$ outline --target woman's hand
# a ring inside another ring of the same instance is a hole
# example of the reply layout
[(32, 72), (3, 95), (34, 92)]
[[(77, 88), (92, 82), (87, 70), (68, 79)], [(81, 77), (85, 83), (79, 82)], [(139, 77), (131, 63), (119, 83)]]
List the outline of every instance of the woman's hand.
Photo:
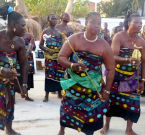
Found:
[(53, 55), (55, 52), (48, 49), (45, 51), (51, 55)]
[(140, 82), (139, 85), (139, 90), (137, 90), (137, 94), (139, 95), (143, 94), (144, 90), (144, 82)]
[(71, 69), (74, 71), (81, 72), (87, 69), (87, 68), (84, 64), (76, 63), (72, 63), (73, 65), (72, 64)]
[(15, 70), (8, 68), (3, 68), (1, 72), (2, 74), (1, 73), (2, 77), (7, 78), (11, 80), (13, 80), (17, 78), (17, 74), (16, 70)]
[(109, 99), (110, 92), (106, 90), (103, 90), (102, 94), (101, 92), (102, 98), (102, 100), (105, 101)]
[(133, 65), (137, 66), (141, 63), (135, 58), (130, 58), (130, 63)]

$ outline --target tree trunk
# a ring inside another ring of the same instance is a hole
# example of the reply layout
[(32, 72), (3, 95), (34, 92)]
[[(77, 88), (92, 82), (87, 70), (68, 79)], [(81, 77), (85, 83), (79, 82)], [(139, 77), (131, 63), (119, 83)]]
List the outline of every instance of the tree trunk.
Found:
[(74, 0), (68, 0), (68, 2), (67, 6), (65, 10), (65, 12), (69, 14), (71, 21), (72, 19), (72, 14), (73, 4)]
[(15, 5), (14, 10), (21, 14), (26, 18), (29, 18), (29, 13), (25, 5), (24, 0), (16, 0), (16, 7)]

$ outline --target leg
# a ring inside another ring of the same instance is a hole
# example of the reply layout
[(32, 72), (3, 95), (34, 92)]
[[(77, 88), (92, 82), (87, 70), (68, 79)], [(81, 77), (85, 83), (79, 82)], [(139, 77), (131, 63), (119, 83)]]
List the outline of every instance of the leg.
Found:
[(62, 98), (61, 91), (58, 91), (58, 98), (62, 99), (60, 98)]
[(102, 130), (100, 132), (101, 134), (106, 135), (109, 129), (111, 117), (106, 117), (106, 121), (104, 126)]
[(89, 135), (93, 135), (95, 133), (93, 132), (87, 132), (84, 134)]
[(45, 96), (43, 102), (48, 102), (49, 92), (45, 92)]
[(133, 125), (133, 121), (132, 123), (129, 119), (127, 122), (126, 133), (126, 135), (138, 135), (133, 131), (132, 127)]
[(64, 135), (65, 134), (64, 129), (65, 131), (65, 127), (61, 126), (59, 131), (58, 135)]
[(12, 121), (6, 124), (5, 133), (7, 135), (20, 135), (22, 134), (18, 133), (12, 129)]
[(28, 92), (28, 90), (25, 98), (25, 100), (30, 101), (35, 101), (33, 99), (29, 97)]

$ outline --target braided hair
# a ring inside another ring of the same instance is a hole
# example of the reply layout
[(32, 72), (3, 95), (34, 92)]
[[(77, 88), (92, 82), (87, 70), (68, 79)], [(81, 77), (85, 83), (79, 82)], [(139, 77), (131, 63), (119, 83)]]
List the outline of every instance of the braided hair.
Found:
[(131, 12), (128, 12), (126, 16), (125, 17), (124, 24), (125, 30), (128, 30), (129, 26), (128, 23), (132, 21), (134, 18), (139, 17), (141, 16), (137, 14), (131, 14)]
[(23, 16), (17, 12), (15, 12), (11, 6), (7, 5), (0, 7), (0, 14), (1, 18), (5, 19), (3, 20), (8, 20), (8, 25), (12, 23), (13, 22), (18, 22), (21, 18), (22, 20)]
[(50, 21), (51, 16), (57, 16), (54, 14), (49, 14), (47, 18), (47, 21)]
[(95, 12), (91, 12), (86, 16), (85, 20), (87, 21), (93, 17), (95, 16), (101, 18), (99, 13)]

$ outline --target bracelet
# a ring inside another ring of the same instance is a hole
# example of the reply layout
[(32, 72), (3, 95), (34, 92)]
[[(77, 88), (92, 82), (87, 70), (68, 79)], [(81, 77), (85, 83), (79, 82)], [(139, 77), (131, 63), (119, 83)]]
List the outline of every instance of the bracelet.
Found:
[(128, 58), (125, 58), (126, 63), (128, 60)]
[(72, 68), (74, 64), (75, 63), (71, 63), (70, 68), (71, 70)]
[(105, 93), (110, 94), (110, 91), (106, 90), (104, 90)]
[(0, 67), (0, 75), (2, 75), (2, 73), (3, 67)]
[(28, 88), (28, 85), (26, 84), (22, 84), (22, 86)]
[(141, 81), (145, 82), (145, 79), (143, 78), (142, 77)]

